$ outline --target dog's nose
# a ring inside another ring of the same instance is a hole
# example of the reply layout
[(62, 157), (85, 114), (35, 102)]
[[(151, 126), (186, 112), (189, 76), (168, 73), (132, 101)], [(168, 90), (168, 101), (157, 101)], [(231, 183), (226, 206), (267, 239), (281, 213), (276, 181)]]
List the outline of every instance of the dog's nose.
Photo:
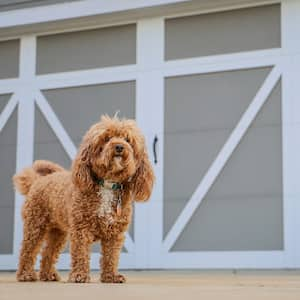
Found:
[(123, 149), (124, 151), (124, 146), (120, 144), (116, 144), (118, 145), (115, 145), (115, 151), (118, 153), (122, 153)]

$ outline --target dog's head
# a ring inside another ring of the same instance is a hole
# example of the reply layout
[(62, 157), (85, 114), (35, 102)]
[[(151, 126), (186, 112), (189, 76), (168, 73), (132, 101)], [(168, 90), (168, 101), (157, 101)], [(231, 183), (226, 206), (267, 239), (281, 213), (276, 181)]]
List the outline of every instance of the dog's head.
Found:
[(144, 137), (136, 124), (135, 120), (121, 120), (117, 117), (111, 118), (105, 115), (101, 117), (100, 122), (95, 124), (89, 129), (84, 138), (77, 155), (73, 163), (72, 174), (74, 184), (82, 191), (92, 190), (95, 186), (95, 178), (107, 180), (122, 183), (128, 183), (132, 188), (136, 200), (144, 201), (150, 197), (154, 180), (154, 174), (146, 152)]

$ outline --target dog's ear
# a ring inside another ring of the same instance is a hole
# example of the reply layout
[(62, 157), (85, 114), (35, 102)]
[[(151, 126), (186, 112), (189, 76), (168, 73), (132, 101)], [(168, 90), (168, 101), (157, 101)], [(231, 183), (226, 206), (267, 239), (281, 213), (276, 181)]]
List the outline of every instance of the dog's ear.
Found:
[(155, 178), (154, 172), (146, 152), (144, 152), (139, 166), (135, 174), (132, 179), (134, 198), (137, 202), (140, 202), (145, 201), (149, 199), (151, 194)]
[(90, 157), (91, 153), (90, 145), (87, 139), (85, 139), (81, 145), (77, 154), (73, 162), (72, 169), (72, 179), (74, 184), (82, 191), (90, 190), (92, 189), (94, 184), (92, 178), (91, 179), (90, 166), (89, 168), (90, 162)]

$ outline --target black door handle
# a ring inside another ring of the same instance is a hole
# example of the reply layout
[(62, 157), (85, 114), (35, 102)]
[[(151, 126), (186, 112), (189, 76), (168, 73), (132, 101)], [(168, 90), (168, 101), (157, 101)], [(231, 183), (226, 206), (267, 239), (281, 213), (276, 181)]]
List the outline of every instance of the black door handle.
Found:
[(153, 152), (154, 158), (154, 162), (156, 165), (158, 161), (157, 160), (157, 155), (156, 146), (158, 141), (158, 137), (155, 135), (153, 142)]

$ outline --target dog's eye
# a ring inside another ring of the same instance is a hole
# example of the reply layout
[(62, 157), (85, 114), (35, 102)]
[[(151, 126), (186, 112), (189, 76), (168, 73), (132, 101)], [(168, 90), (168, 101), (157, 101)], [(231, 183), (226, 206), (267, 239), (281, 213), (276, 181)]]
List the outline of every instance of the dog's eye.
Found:
[(128, 143), (130, 143), (130, 139), (128, 138), (129, 137), (125, 138), (125, 141)]
[(108, 136), (105, 137), (105, 142), (108, 142), (110, 139), (110, 137)]

